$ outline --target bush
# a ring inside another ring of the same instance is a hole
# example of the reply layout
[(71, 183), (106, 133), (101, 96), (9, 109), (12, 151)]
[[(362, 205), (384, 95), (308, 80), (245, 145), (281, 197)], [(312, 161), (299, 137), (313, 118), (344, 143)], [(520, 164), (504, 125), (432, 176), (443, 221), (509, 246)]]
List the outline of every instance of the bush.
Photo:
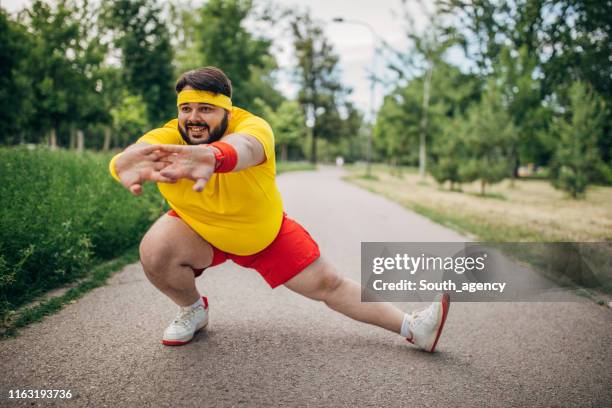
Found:
[(149, 225), (160, 213), (163, 200), (152, 184), (146, 186), (143, 195), (136, 198), (110, 177), (107, 168), (111, 155), (86, 153), (81, 155), (64, 151), (52, 151), (42, 148), (30, 150), (23, 148), (2, 148), (0, 152), (0, 317), (4, 318), (10, 310), (31, 300), (39, 294), (84, 276), (92, 262), (116, 257), (137, 244)]

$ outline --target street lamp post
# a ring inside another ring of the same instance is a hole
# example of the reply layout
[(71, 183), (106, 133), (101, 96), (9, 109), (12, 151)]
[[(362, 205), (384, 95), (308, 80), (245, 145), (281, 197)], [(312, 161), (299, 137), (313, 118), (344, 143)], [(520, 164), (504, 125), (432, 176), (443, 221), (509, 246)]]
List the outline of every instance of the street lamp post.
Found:
[(375, 107), (374, 103), (375, 91), (376, 45), (376, 41), (378, 36), (373, 27), (367, 22), (359, 20), (348, 20), (341, 17), (335, 17), (332, 22), (354, 24), (364, 26), (368, 29), (372, 37), (373, 54), (372, 59), (372, 74), (370, 88), (370, 107), (369, 112), (371, 124), (371, 130), (368, 134), (366, 158), (367, 158), (366, 176), (371, 177), (372, 149), (372, 143), (374, 127)]

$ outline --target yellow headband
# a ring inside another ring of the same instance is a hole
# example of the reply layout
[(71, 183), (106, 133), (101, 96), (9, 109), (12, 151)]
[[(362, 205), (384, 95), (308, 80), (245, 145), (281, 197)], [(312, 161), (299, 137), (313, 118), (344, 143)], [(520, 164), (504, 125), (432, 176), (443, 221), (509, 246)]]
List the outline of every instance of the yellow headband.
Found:
[(199, 90), (183, 90), (178, 94), (177, 99), (177, 106), (186, 103), (207, 103), (213, 105), (218, 106), (227, 110), (231, 110), (232, 106), (232, 102), (230, 98), (225, 95), (221, 94), (216, 94), (211, 92)]

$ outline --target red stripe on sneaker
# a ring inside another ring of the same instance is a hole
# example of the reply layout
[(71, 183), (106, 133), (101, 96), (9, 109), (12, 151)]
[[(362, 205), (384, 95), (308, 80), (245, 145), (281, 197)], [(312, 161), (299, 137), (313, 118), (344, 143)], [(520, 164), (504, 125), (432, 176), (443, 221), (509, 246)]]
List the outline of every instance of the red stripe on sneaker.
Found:
[(208, 302), (207, 297), (203, 296), (202, 295), (202, 299), (204, 304), (204, 309), (208, 309)]
[(444, 293), (442, 296), (442, 312), (443, 314), (441, 323), (439, 328), (438, 329), (434, 343), (430, 351), (428, 351), (433, 353), (435, 349), (443, 328), (448, 312), (450, 304), (450, 297), (448, 293)]
[(179, 346), (184, 345), (190, 342), (192, 340), (187, 341), (169, 340), (162, 340), (162, 344), (168, 346)]

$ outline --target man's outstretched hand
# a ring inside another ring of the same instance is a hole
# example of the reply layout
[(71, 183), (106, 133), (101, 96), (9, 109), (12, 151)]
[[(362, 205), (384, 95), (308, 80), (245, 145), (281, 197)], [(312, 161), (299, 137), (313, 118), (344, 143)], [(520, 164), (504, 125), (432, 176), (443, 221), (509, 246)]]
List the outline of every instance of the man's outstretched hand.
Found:
[(193, 188), (194, 191), (201, 192), (212, 175), (215, 169), (216, 161), (214, 154), (211, 149), (204, 146), (160, 145), (156, 147), (165, 155), (163, 160), (169, 164), (161, 169), (160, 173), (162, 177), (175, 181), (182, 178), (186, 178), (195, 181)]
[(142, 191), (142, 184), (146, 181), (172, 183), (176, 181), (164, 176), (159, 172), (170, 164), (163, 159), (169, 154), (162, 152), (159, 145), (139, 144), (135, 144), (126, 149), (121, 156), (118, 157), (115, 163), (115, 170), (123, 185), (135, 196), (140, 195)]

